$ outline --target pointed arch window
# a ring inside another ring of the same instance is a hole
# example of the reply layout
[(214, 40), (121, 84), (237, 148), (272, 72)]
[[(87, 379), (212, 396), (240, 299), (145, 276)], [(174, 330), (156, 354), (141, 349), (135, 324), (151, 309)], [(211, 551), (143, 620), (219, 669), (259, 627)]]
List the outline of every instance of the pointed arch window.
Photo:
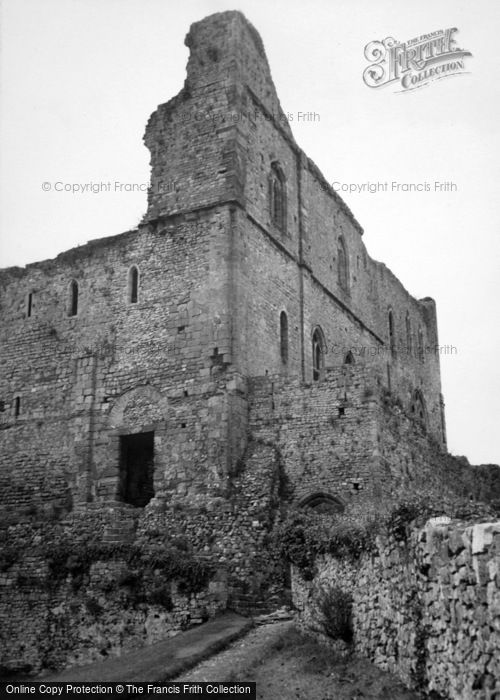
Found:
[(319, 514), (330, 515), (334, 515), (343, 513), (345, 509), (343, 502), (338, 498), (328, 493), (319, 492), (306, 496), (299, 504), (299, 508), (310, 509)]
[(346, 355), (344, 360), (344, 364), (348, 364), (351, 365), (355, 364), (355, 361), (353, 353), (350, 350)]
[(287, 211), (286, 190), (286, 183), (283, 171), (278, 163), (273, 163), (271, 167), (270, 182), (270, 208), (271, 222), (282, 231), (286, 230)]
[(313, 370), (313, 380), (318, 381), (321, 377), (324, 366), (325, 342), (323, 332), (318, 326), (314, 331), (312, 338), (312, 348)]
[(423, 395), (421, 391), (417, 389), (413, 394), (412, 401), (410, 409), (412, 416), (425, 428), (427, 424), (427, 416), (425, 402)]
[(68, 316), (72, 317), (77, 315), (78, 311), (78, 302), (79, 290), (77, 282), (75, 280), (71, 280), (69, 287), (68, 310)]
[(130, 304), (134, 304), (138, 302), (139, 273), (137, 266), (133, 265), (129, 270), (128, 277), (128, 301)]
[(286, 312), (282, 311), (280, 315), (280, 350), (281, 360), (284, 364), (288, 364), (288, 318)]
[(341, 288), (346, 291), (349, 289), (348, 257), (347, 250), (344, 238), (342, 236), (338, 238), (337, 249), (338, 275), (338, 283)]

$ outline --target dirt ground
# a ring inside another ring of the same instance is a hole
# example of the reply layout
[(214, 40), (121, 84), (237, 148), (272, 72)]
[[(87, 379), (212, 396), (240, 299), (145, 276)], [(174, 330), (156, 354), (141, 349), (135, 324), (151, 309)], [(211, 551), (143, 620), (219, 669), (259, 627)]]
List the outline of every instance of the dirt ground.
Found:
[(279, 622), (258, 627), (223, 651), (198, 665), (175, 680), (190, 682), (202, 681), (215, 682), (256, 681), (258, 700), (359, 700), (364, 699), (389, 700), (419, 700), (419, 696), (407, 690), (392, 676), (379, 670), (368, 661), (358, 657), (343, 657), (298, 631), (292, 622)]

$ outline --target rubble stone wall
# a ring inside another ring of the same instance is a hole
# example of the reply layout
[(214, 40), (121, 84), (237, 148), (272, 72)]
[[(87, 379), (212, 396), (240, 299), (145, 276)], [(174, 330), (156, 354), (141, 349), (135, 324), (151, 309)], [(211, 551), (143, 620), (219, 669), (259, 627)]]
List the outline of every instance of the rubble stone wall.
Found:
[[(282, 599), (284, 569), (270, 547), (272, 529), (279, 515), (282, 480), (279, 457), (274, 447), (255, 441), (246, 448), (244, 457), (226, 481), (224, 492), (216, 489), (209, 494), (179, 490), (171, 497), (156, 496), (144, 509), (117, 502), (81, 504), (64, 518), (54, 510), (19, 513), (10, 524), (3, 522), (0, 531), (0, 673), (30, 673), (88, 663), (157, 641), (205, 620), (229, 606), (244, 613), (274, 609)], [(153, 564), (148, 576), (138, 581), (137, 568), (128, 558), (131, 552), (157, 552), (160, 558), (173, 549), (182, 558), (187, 551), (191, 561), (200, 562), (209, 568), (210, 577), (194, 590), (186, 590), (182, 578), (168, 577)], [(213, 470), (206, 476), (219, 483), (217, 472)], [(103, 559), (103, 549), (109, 554)]]
[(422, 528), (413, 528), (406, 541), (390, 536), (379, 537), (374, 553), (366, 553), (357, 561), (324, 557), (317, 561), (317, 575), (313, 581), (304, 581), (297, 569), (292, 576), (293, 597), (304, 625), (321, 631), (321, 615), (317, 606), (320, 590), (336, 586), (353, 595), (352, 613), (355, 649), (382, 668), (398, 675), (408, 686), (427, 693), (435, 692), (432, 697), (456, 700), (484, 700), (495, 696), (493, 690), (499, 691), (500, 665), (500, 521), (472, 524), (456, 521), (440, 524), (432, 520)]

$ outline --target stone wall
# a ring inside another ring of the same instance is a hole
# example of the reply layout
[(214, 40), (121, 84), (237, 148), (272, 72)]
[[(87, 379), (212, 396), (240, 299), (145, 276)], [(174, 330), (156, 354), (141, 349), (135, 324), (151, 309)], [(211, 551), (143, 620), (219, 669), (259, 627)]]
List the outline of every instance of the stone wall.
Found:
[[(205, 620), (229, 606), (243, 613), (267, 611), (281, 603), (284, 584), (284, 569), (270, 547), (273, 527), (280, 517), (280, 504), (283, 482), (279, 457), (274, 447), (253, 441), (218, 495), (178, 491), (168, 498), (157, 496), (142, 509), (114, 502), (83, 504), (62, 518), (58, 510), (18, 511), (9, 524), (4, 518), (0, 528), (0, 671), (32, 673), (51, 668), (57, 669), (101, 659), (109, 655), (118, 655), (138, 646), (155, 642)], [(210, 576), (191, 591), (191, 569), (197, 563), (207, 568)], [(165, 556), (174, 559), (172, 573), (165, 573), (161, 563)], [(176, 568), (187, 557), (188, 573), (176, 574)], [(149, 557), (140, 565), (132, 558), (143, 554)], [(216, 471), (210, 474), (218, 484)]]
[(297, 502), (314, 493), (323, 492), (337, 498), (344, 505), (360, 497), (373, 496), (375, 486), (379, 481), (379, 465), (376, 452), (376, 406), (378, 390), (375, 377), (369, 369), (359, 366), (346, 366), (326, 371), (323, 381), (307, 386), (296, 379), (279, 376), (271, 376), (252, 379), (249, 424), (250, 433), (256, 438), (268, 441), (279, 449), (291, 497)]
[(313, 582), (306, 582), (296, 569), (292, 575), (293, 598), (304, 624), (316, 630), (322, 630), (322, 613), (317, 609), (321, 591), (338, 587), (353, 594), (352, 612), (355, 650), (373, 660), (380, 667), (398, 675), (409, 687), (428, 693), (435, 693), (431, 697), (458, 700), (484, 700), (495, 697), (494, 687), (499, 693), (500, 663), (500, 522), (471, 524), (457, 521), (441, 524), (431, 520), (423, 527), (413, 527), (407, 537), (385, 536), (378, 537), (375, 552), (363, 554), (359, 560), (339, 559), (329, 556), (317, 560), (317, 574)]
[[(186, 538), (194, 556), (226, 569), (226, 594), (234, 607), (278, 594), (284, 578), (270, 546), (270, 533), (287, 504), (326, 491), (343, 505), (404, 490), (435, 478), (436, 465), (454, 466), (439, 455), (446, 442), (441, 400), (435, 307), (432, 299), (415, 300), (387, 268), (369, 257), (362, 239), (363, 230), (347, 207), (297, 145), (277, 97), (261, 39), (241, 13), (225, 11), (193, 25), (185, 41), (190, 50), (185, 87), (169, 102), (159, 106), (147, 124), (145, 142), (151, 154), (152, 175), (147, 214), (136, 230), (91, 242), (46, 261), (0, 271), (0, 535), (18, 557), (6, 562), (1, 619), (11, 635), (10, 619), (34, 618), (34, 629), (48, 629), (59, 639), (51, 610), (63, 610), (57, 620), (79, 619), (83, 601), (63, 586), (50, 590), (37, 546), (49, 547), (64, 530), (78, 543), (83, 522), (92, 524), (93, 545), (110, 544), (147, 547), (152, 539)], [(145, 450), (145, 472), (154, 465), (149, 501), (139, 504), (124, 495), (128, 450)], [(286, 197), (284, 219), (278, 227), (270, 209), (270, 173), (278, 164)], [(74, 639), (66, 649), (57, 641), (58, 665), (99, 653), (99, 642)], [(115, 598), (110, 594), (103, 606), (104, 628), (83, 619), (99, 635), (109, 628), (115, 651), (123, 644), (113, 631)], [(319, 326), (322, 331), (321, 381), (313, 381), (312, 336)], [(131, 617), (132, 639), (148, 638), (143, 609)], [(345, 244), (346, 282), (339, 284), (339, 240)], [(45, 661), (31, 658), (39, 641), (23, 647), (33, 669)], [(138, 275), (137, 298), (130, 297), (130, 273), (135, 266)], [(420, 417), (411, 413), (417, 389), (425, 404)], [(280, 313), (288, 316), (288, 335), (284, 357)], [(388, 336), (388, 299), (394, 316), (393, 339)], [(431, 352), (417, 352), (418, 329)], [(78, 309), (72, 309), (71, 293), (78, 285)], [(24, 656), (22, 639), (14, 639), (19, 660)], [(350, 349), (355, 365), (344, 364)], [(94, 572), (103, 570), (96, 554)], [(411, 325), (407, 343), (406, 317)]]
[[(278, 98), (261, 40), (253, 26), (239, 12), (222, 12), (194, 24), (185, 40), (190, 49), (185, 86), (177, 96), (157, 109), (147, 125), (145, 141), (151, 153), (152, 183), (145, 223), (166, 222), (173, 216), (196, 209), (227, 205), (231, 219), (230, 235), (220, 264), (226, 268), (231, 290), (227, 303), (232, 325), (232, 363), (244, 377), (278, 373), (312, 380), (312, 334), (320, 326), (324, 337), (324, 365), (341, 365), (350, 349), (354, 357), (377, 367), (405, 403), (410, 403), (416, 390), (421, 391), (428, 408), (429, 429), (444, 445), (445, 439), (441, 407), (439, 356), (435, 306), (432, 299), (415, 300), (390, 270), (370, 257), (362, 238), (363, 230), (341, 198), (337, 195), (316, 166), (296, 144)], [(272, 221), (270, 201), (270, 176), (274, 165), (282, 172), (286, 194), (285, 219), (282, 227)], [(284, 363), (280, 354), (280, 312), (288, 315), (289, 337), (288, 361)], [(347, 284), (339, 282), (339, 240), (346, 248)], [(393, 339), (389, 334), (388, 309), (393, 313)], [(174, 183), (176, 189), (162, 190), (164, 184)]]
[(438, 493), (442, 499), (471, 495), (476, 477), (473, 468), (443, 451), (442, 444), (430, 434), (428, 425), (414, 419), (410, 406), (403, 403), (396, 391), (391, 392), (376, 368), (370, 365), (357, 364), (327, 368), (321, 381), (308, 384), (294, 377), (271, 375), (250, 380), (248, 427), (251, 435), (274, 444), (280, 452), (284, 470), (295, 502), (301, 502), (303, 498), (316, 492), (323, 492), (339, 499), (345, 506), (362, 500), (382, 503), (387, 497), (403, 497), (409, 493)]
[[(418, 389), (425, 401), (427, 431), (444, 446), (444, 427), (440, 398), (439, 357), (433, 352), (416, 357), (416, 328), (424, 329), (426, 346), (437, 342), (434, 302), (413, 299), (389, 270), (369, 258), (362, 241), (362, 230), (346, 206), (295, 143), (276, 94), (260, 36), (238, 11), (216, 14), (192, 26), (186, 41), (190, 49), (186, 83), (179, 96), (159, 107), (148, 124), (145, 141), (151, 152), (152, 178), (148, 214), (137, 230), (92, 242), (46, 261), (0, 271), (0, 414), (2, 510), (37, 507), (63, 510), (86, 503), (120, 500), (120, 446), (125, 435), (154, 432), (154, 490), (156, 495), (199, 494), (225, 490), (227, 477), (244, 452), (247, 439), (247, 378), (277, 374), (308, 383), (312, 378), (312, 334), (318, 326), (323, 330), (323, 365), (341, 367), (350, 348), (357, 363), (370, 366), (408, 410)], [(272, 223), (269, 198), (269, 174), (274, 162), (279, 162), (286, 182), (286, 220), (282, 230)], [(412, 353), (389, 347), (386, 299), (391, 299), (396, 346), (405, 336), (405, 319), (408, 312), (412, 328)], [(357, 397), (348, 410), (343, 425), (355, 445), (355, 420), (364, 425), (367, 406)], [(323, 437), (323, 473), (330, 454), (336, 463), (344, 461), (342, 436), (338, 455), (327, 431)], [(338, 236), (346, 245), (348, 285), (338, 285)], [(281, 357), (280, 312), (288, 316), (287, 359)], [(137, 301), (128, 299), (130, 269), (136, 265), (139, 277)], [(78, 284), (78, 311), (69, 314), (70, 289)], [(367, 471), (371, 456), (360, 446), (359, 458)], [(308, 475), (312, 486), (315, 472), (311, 463)], [(159, 187), (175, 181), (176, 187)]]
[[(223, 482), (238, 443), (238, 429), (232, 430), (233, 440), (228, 442), (229, 390), (220, 391), (227, 379), (221, 377), (230, 360), (230, 322), (227, 313), (228, 280), (219, 260), (227, 243), (227, 212), (216, 211), (178, 218), (173, 227), (156, 227), (94, 242), (49, 261), (0, 272), (2, 326), (1, 330), (0, 417), (2, 452), (0, 471), (3, 505), (23, 506), (29, 491), (33, 497), (65, 499), (69, 490), (75, 503), (99, 498), (116, 499), (118, 484), (120, 434), (154, 430), (157, 490), (205, 488), (207, 470), (200, 467), (208, 458)], [(134, 304), (127, 299), (128, 271), (133, 264), (139, 268), (138, 300)], [(75, 280), (79, 287), (77, 316), (68, 316), (69, 281)], [(28, 294), (32, 294), (32, 305), (28, 310)]]

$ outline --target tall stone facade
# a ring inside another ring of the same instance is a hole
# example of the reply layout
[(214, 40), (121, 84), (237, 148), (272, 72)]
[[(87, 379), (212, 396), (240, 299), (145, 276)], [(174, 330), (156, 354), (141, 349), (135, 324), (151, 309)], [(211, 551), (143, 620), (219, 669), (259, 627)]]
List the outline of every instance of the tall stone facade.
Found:
[[(137, 230), (91, 242), (48, 261), (1, 271), (2, 355), (1, 394), (5, 495), (15, 503), (68, 493), (79, 503), (123, 497), (120, 470), (126, 435), (153, 433), (154, 494), (223, 488), (225, 477), (244, 452), (247, 436), (248, 394), (246, 378), (272, 374), (296, 377), (307, 383), (321, 381), (326, 367), (352, 362), (373, 367), (391, 391), (441, 445), (445, 445), (435, 305), (431, 299), (415, 300), (384, 265), (370, 259), (362, 239), (363, 231), (345, 204), (296, 144), (278, 100), (259, 35), (240, 13), (225, 11), (193, 25), (185, 41), (191, 50), (184, 89), (150, 117), (144, 140), (151, 153), (152, 181), (147, 214)], [(221, 390), (221, 377), (229, 380)]]
[[(345, 506), (363, 494), (397, 489), (414, 469), (432, 472), (433, 461), (446, 452), (435, 301), (414, 299), (386, 266), (368, 256), (360, 225), (311, 160), (298, 148), (278, 99), (260, 37), (240, 12), (224, 12), (194, 24), (185, 40), (190, 52), (185, 85), (179, 94), (154, 112), (146, 126), (145, 143), (151, 154), (151, 185), (146, 216), (136, 230), (91, 242), (46, 261), (0, 271), (0, 356), (1, 516), (11, 529), (20, 521), (41, 522), (50, 517), (77, 529), (85, 517), (105, 541), (129, 541), (149, 528), (189, 531), (198, 551), (229, 567), (234, 586), (252, 572), (252, 557), (262, 557), (266, 529), (283, 493), (279, 484), (286, 479), (288, 501), (303, 502), (321, 492)], [(384, 437), (391, 439), (381, 408), (384, 394), (397, 403), (404, 418), (405, 443), (385, 455)], [(190, 512), (173, 518), (173, 509), (187, 506)], [(196, 533), (189, 527), (202, 521)]]

